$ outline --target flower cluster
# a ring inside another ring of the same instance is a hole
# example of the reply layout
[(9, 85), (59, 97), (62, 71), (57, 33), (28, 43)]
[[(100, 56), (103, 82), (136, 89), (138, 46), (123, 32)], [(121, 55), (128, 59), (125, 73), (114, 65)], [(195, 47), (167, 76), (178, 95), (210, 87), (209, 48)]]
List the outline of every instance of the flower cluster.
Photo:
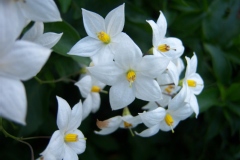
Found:
[[(184, 69), (184, 64), (181, 58), (180, 58), (184, 51), (184, 47), (180, 39), (172, 37), (166, 37), (167, 29), (167, 22), (161, 10), (160, 15), (157, 21), (147, 20), (153, 31), (153, 35), (152, 42), (153, 46), (149, 51), (149, 55), (144, 55), (140, 49), (127, 34), (122, 32), (125, 20), (124, 15), (124, 4), (109, 12), (105, 19), (96, 13), (82, 9), (84, 26), (88, 36), (82, 39), (74, 45), (68, 54), (86, 57), (90, 57), (92, 61), (89, 67), (86, 67), (87, 73), (84, 77), (83, 75), (76, 84), (79, 87), (81, 94), (85, 99), (83, 103), (83, 117), (85, 118), (91, 111), (94, 113), (99, 109), (100, 103), (100, 98), (99, 94), (103, 89), (105, 85), (111, 86), (109, 93), (109, 99), (112, 110), (123, 109), (123, 115), (113, 117), (103, 121), (97, 120), (97, 126), (102, 130), (94, 132), (103, 135), (109, 134), (115, 131), (118, 127), (125, 128), (131, 128), (141, 123), (145, 124), (148, 128), (140, 133), (135, 132), (138, 136), (147, 137), (156, 134), (159, 130), (166, 131), (173, 130), (181, 120), (188, 118), (194, 112), (197, 118), (199, 111), (198, 103), (195, 95), (200, 94), (204, 86), (202, 78), (196, 73), (197, 63), (197, 58), (195, 52), (191, 59), (186, 56), (187, 64), (185, 78), (180, 80), (180, 75)], [(136, 116), (132, 116), (127, 106), (133, 102), (135, 98), (150, 102), (142, 108), (147, 110)]]

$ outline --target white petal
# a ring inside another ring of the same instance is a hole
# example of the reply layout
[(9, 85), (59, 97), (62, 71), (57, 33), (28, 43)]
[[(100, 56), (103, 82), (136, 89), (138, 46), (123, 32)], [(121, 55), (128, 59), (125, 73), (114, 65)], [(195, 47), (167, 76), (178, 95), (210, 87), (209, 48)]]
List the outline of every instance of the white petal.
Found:
[(196, 87), (193, 87), (189, 86), (190, 90), (196, 95), (198, 95), (202, 92), (204, 85), (204, 84), (203, 80), (199, 74), (195, 73), (196, 74), (191, 74), (188, 78), (188, 80), (194, 80), (196, 83), (197, 84)]
[(59, 11), (54, 1), (52, 0), (39, 1), (37, 0), (30, 0), (32, 1), (23, 2), (25, 1), (21, 2), (18, 3), (26, 18), (31, 19), (29, 20), (44, 22), (49, 22), (62, 21)]
[(48, 32), (43, 34), (38, 38), (34, 41), (34, 42), (48, 48), (51, 48), (57, 44), (61, 37), (62, 37), (63, 33), (59, 33), (59, 34), (51, 32)]
[(97, 65), (92, 67), (87, 67), (88, 71), (92, 74), (91, 75), (100, 81), (108, 85), (112, 85), (122, 76), (125, 71), (117, 67), (114, 62), (110, 62), (106, 64)]
[(15, 1), (3, 0), (1, 0), (0, 3), (0, 29), (0, 49), (2, 53), (4, 49), (5, 49), (12, 45), (14, 42), (18, 37), (22, 31), (26, 23), (26, 21), (21, 12), (17, 6)]
[(195, 54), (195, 52), (191, 59), (187, 57), (185, 57), (185, 58), (187, 62), (187, 66), (185, 75), (186, 79), (189, 75), (196, 73), (197, 65), (197, 58)]
[(102, 31), (106, 32), (105, 26), (105, 22), (103, 18), (99, 15), (93, 12), (83, 9), (82, 8), (82, 13), (84, 25), (86, 31), (88, 35), (89, 36), (93, 38), (98, 39), (97, 34), (97, 33)]
[(25, 120), (26, 118), (27, 109), (27, 105), (25, 89), (23, 85), (19, 80), (11, 79), (3, 77), (0, 77), (0, 89), (1, 93), (0, 100), (0, 116), (13, 121), (24, 125), (26, 124)]
[(142, 74), (149, 77), (154, 78), (155, 78), (166, 70), (168, 65), (170, 61), (167, 59), (157, 56), (152, 55), (148, 55), (143, 57), (137, 68), (138, 68), (137, 70)]
[(157, 24), (159, 28), (161, 34), (158, 36), (163, 37), (166, 35), (167, 27), (167, 22), (165, 17), (163, 13), (160, 11), (160, 13), (159, 17), (157, 21)]
[(108, 34), (112, 36), (114, 36), (122, 31), (124, 26), (125, 21), (124, 8), (125, 4), (124, 4), (114, 9), (110, 12), (108, 14), (105, 19), (106, 29)]
[(92, 56), (91, 57), (92, 60), (94, 64), (105, 64), (109, 62), (112, 62), (114, 58), (114, 56), (110, 48), (110, 45), (104, 45), (103, 47), (98, 50), (97, 54), (95, 54)]
[(183, 53), (185, 48), (184, 47), (182, 44), (181, 40), (177, 38), (169, 37), (170, 38), (165, 38), (159, 43), (162, 44), (167, 44), (170, 48), (170, 50), (166, 52), (161, 52), (164, 56), (170, 58), (171, 60), (174, 59), (179, 58)]
[(99, 109), (101, 101), (100, 96), (100, 94), (98, 93), (91, 93), (92, 99), (92, 113), (96, 113)]
[(139, 114), (143, 122), (147, 127), (151, 127), (161, 122), (164, 118), (166, 114), (166, 112), (164, 108), (160, 107), (157, 108), (151, 111), (140, 113)]
[(186, 104), (185, 100), (187, 95), (187, 91), (186, 88), (182, 88), (180, 92), (169, 102), (169, 104), (168, 108), (171, 110), (175, 110), (179, 108), (180, 107), (184, 106)]
[(179, 73), (177, 68), (175, 64), (174, 63), (170, 61), (170, 62), (167, 68), (168, 70), (168, 72), (171, 77), (173, 82), (174, 82), (175, 86), (177, 86), (179, 81)]
[(84, 101), (83, 104), (82, 119), (83, 120), (90, 114), (92, 107), (92, 96), (90, 93)]
[(172, 114), (173, 119), (183, 120), (189, 117), (193, 112), (193, 111), (190, 105), (188, 104), (183, 105), (185, 106), (181, 106), (176, 109), (177, 110), (171, 111), (171, 116)]
[(171, 77), (168, 72), (165, 72), (161, 74), (157, 77), (158, 84), (161, 86), (168, 85), (173, 83), (173, 79)]
[(83, 106), (81, 101), (80, 101), (76, 104), (75, 104), (71, 111), (71, 114), (69, 118), (69, 124), (68, 122), (67, 132), (78, 128), (81, 124), (82, 118), (82, 110)]
[(51, 50), (43, 47), (39, 45), (29, 42), (21, 40), (22, 41), (16, 41), (10, 52), (3, 55), (0, 59), (1, 68), (0, 75), (6, 75), (4, 76), (14, 77), (22, 80), (26, 80), (33, 77), (34, 76), (40, 71), (42, 67), (45, 63), (50, 55)]
[(58, 106), (57, 121), (57, 125), (58, 127), (61, 132), (65, 132), (67, 130), (70, 119), (71, 113), (71, 109), (68, 103), (63, 98), (56, 96), (58, 102)]
[(151, 20), (147, 20), (147, 21), (150, 25), (153, 31), (153, 37), (152, 42), (154, 47), (157, 47), (159, 42), (159, 40), (160, 42), (163, 37), (164, 39), (165, 34), (162, 34), (162, 32), (159, 27), (155, 22)]
[(166, 124), (165, 120), (160, 123), (160, 130), (165, 131), (169, 131), (173, 129), (178, 125), (179, 121), (178, 119), (174, 119), (173, 125), (171, 127)]
[(78, 139), (80, 139), (76, 142), (70, 142), (66, 144), (77, 154), (80, 154), (84, 152), (86, 148), (86, 142), (85, 138), (83, 134), (80, 130), (76, 129), (78, 130), (76, 130), (70, 133), (76, 134), (78, 135)]
[(104, 121), (101, 122), (105, 125), (107, 126), (103, 126), (103, 128), (99, 131), (95, 131), (96, 134), (102, 135), (106, 135), (111, 133), (117, 130), (119, 127), (122, 121), (121, 116), (117, 116), (113, 117)]
[(25, 33), (21, 39), (24, 40), (30, 41), (34, 41), (43, 34), (44, 28), (43, 22), (35, 22), (33, 26), (27, 31)]
[(136, 98), (141, 99), (147, 101), (157, 101), (161, 99), (162, 97), (161, 89), (160, 88), (156, 80), (154, 80), (148, 77), (140, 76), (142, 77), (137, 77), (134, 83), (133, 84), (135, 91)]
[(134, 101), (135, 97), (134, 93), (133, 88), (129, 86), (129, 82), (124, 78), (126, 77), (122, 77), (110, 88), (109, 97), (110, 95), (110, 100), (111, 108), (114, 110), (120, 109), (125, 107), (132, 103)]
[(156, 101), (153, 101), (146, 104), (146, 105), (142, 107), (142, 109), (150, 111), (151, 110), (153, 110), (157, 108), (159, 106), (154, 102)]
[(161, 127), (157, 124), (158, 125), (155, 125), (145, 130), (140, 133), (135, 132), (138, 136), (145, 137), (149, 137), (155, 135), (157, 132), (158, 134), (158, 132), (160, 128)]
[(171, 61), (177, 66), (177, 67), (179, 75), (181, 74), (185, 67), (182, 59), (180, 58), (178, 58)]
[(66, 160), (78, 160), (77, 152), (76, 154), (75, 151), (66, 144), (64, 144), (64, 155), (63, 159)]
[(122, 120), (132, 125), (132, 127), (136, 127), (138, 124), (142, 123), (142, 120), (139, 115), (135, 116), (134, 117), (132, 116), (124, 116), (123, 115)]
[(79, 89), (81, 93), (82, 97), (86, 98), (90, 93), (91, 92), (92, 84), (92, 79), (90, 75), (87, 75), (85, 76), (81, 79), (79, 79), (81, 80), (75, 83), (75, 84)]
[(107, 135), (112, 133), (116, 131), (119, 127), (120, 126), (115, 126), (111, 128), (105, 128), (99, 131), (94, 131), (94, 133), (101, 135)]
[(196, 115), (196, 117), (195, 115), (196, 119), (199, 113), (199, 106), (195, 95), (193, 94), (191, 94), (190, 103), (189, 101), (191, 108), (192, 106), (192, 108)]
[(91, 37), (87, 36), (88, 37), (83, 38), (75, 44), (67, 54), (81, 56), (86, 57), (90, 57), (98, 53), (102, 48), (106, 46), (106, 45), (102, 43), (102, 42)]

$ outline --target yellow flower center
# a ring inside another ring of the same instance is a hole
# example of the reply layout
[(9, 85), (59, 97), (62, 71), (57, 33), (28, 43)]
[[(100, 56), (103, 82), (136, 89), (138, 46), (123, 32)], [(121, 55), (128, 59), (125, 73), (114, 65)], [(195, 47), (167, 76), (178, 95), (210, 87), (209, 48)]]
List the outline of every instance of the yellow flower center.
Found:
[(165, 117), (165, 121), (167, 125), (171, 127), (172, 133), (174, 133), (174, 131), (172, 127), (174, 122), (174, 121), (172, 117), (168, 112)]
[(158, 46), (158, 50), (161, 52), (166, 52), (170, 50), (170, 46), (169, 46), (166, 44), (162, 44)]
[(105, 32), (101, 31), (102, 32), (97, 33), (97, 38), (98, 36), (99, 40), (106, 44), (110, 43), (111, 40), (109, 35)]
[(165, 91), (169, 94), (171, 94), (173, 89), (174, 89), (174, 86), (172, 85), (167, 85), (169, 86), (165, 88)]
[(65, 142), (77, 142), (78, 140), (78, 135), (76, 134), (68, 133), (70, 134), (66, 134), (64, 138)]
[(92, 86), (91, 92), (100, 92), (101, 90), (101, 88), (97, 86)]
[(196, 87), (197, 84), (196, 81), (192, 80), (187, 80), (188, 86), (192, 87)]
[(134, 82), (136, 78), (136, 74), (135, 71), (131, 70), (130, 69), (127, 73), (126, 78), (130, 83), (129, 87), (130, 86), (131, 87), (133, 82)]
[(132, 124), (130, 123), (128, 123), (124, 121), (124, 127), (127, 128), (132, 127)]

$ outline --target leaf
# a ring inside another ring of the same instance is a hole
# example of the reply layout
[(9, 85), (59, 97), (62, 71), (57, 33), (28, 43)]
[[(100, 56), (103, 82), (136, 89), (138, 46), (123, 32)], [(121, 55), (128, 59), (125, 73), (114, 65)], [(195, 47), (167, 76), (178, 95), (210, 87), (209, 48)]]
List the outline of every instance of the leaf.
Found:
[(214, 72), (217, 79), (219, 81), (224, 84), (228, 84), (230, 83), (231, 73), (232, 71), (229, 60), (225, 57), (224, 52), (219, 46), (217, 46), (210, 44), (205, 43), (204, 46), (204, 48), (208, 51), (211, 56), (213, 65)]
[(71, 4), (71, 0), (58, 0), (60, 5), (61, 11), (64, 13), (66, 13)]
[(226, 94), (226, 99), (230, 101), (240, 101), (239, 94), (240, 96), (240, 83), (233, 83), (235, 84), (231, 84), (231, 86), (227, 89)]

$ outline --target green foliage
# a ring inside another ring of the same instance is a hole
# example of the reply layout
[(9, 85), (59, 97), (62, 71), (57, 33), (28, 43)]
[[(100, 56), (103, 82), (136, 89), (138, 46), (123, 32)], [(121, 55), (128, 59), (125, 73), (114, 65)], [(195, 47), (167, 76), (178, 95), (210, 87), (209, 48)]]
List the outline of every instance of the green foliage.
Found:
[[(85, 152), (78, 157), (82, 159), (101, 160), (99, 159), (116, 160), (131, 159), (135, 160), (162, 159), (222, 159), (226, 160), (240, 158), (240, 88), (240, 0), (153, 0), (123, 0), (100, 0), (58, 0), (57, 3), (63, 18), (63, 22), (45, 23), (45, 32), (63, 33), (63, 37), (54, 48), (50, 58), (37, 77), (25, 82), (28, 103), (27, 126), (13, 126), (5, 120), (4, 127), (14, 135), (21, 137), (44, 136), (50, 136), (57, 129), (56, 120), (57, 107), (55, 96), (59, 95), (68, 101), (71, 106), (78, 102), (81, 97), (73, 82), (77, 81), (82, 65), (88, 65), (90, 61), (88, 58), (67, 55), (67, 53), (77, 41), (86, 36), (82, 20), (81, 8), (88, 9), (105, 17), (108, 12), (119, 5), (125, 2), (125, 12), (126, 18), (124, 30), (139, 46), (144, 54), (152, 46), (152, 31), (146, 20), (156, 20), (159, 15), (159, 10), (163, 11), (167, 19), (168, 25), (168, 36), (180, 38), (185, 46), (184, 56), (191, 56), (194, 51), (198, 58), (198, 72), (203, 78), (205, 87), (202, 93), (197, 96), (201, 112), (197, 120), (193, 117), (181, 122), (177, 127), (174, 134), (170, 132), (160, 132), (151, 138), (131, 137), (129, 130), (120, 129), (111, 135), (103, 136), (96, 135), (92, 132), (98, 129), (95, 124), (97, 118), (102, 120), (118, 113), (111, 111), (108, 100), (108, 96), (102, 95), (102, 103), (100, 111), (84, 120), (80, 127), (87, 139), (87, 147)], [(4, 137), (1, 133), (0, 159), (30, 159), (30, 153), (26, 145)], [(36, 158), (45, 148), (49, 139), (28, 140), (33, 147)], [(137, 102), (138, 106), (130, 106), (131, 113), (139, 113), (145, 102)], [(144, 126), (140, 126), (135, 131), (141, 131)]]

